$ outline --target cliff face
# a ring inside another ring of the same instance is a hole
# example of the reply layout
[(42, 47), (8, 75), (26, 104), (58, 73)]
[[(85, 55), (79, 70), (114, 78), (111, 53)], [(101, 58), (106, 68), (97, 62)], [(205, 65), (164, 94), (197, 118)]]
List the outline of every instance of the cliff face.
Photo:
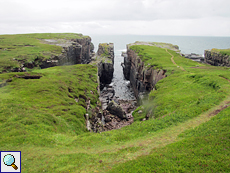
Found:
[(98, 45), (98, 50), (95, 56), (92, 60), (92, 64), (96, 64), (98, 67), (98, 74), (100, 82), (100, 89), (103, 89), (106, 84), (110, 84), (112, 81), (114, 69), (114, 44), (112, 43), (106, 44), (108, 43), (102, 43)]
[[(38, 66), (42, 68), (46, 68), (56, 66), (66, 65), (81, 64), (88, 64), (91, 60), (93, 49), (94, 48), (91, 42), (91, 38), (89, 37), (84, 37), (86, 38), (78, 39), (65, 40), (63, 39), (46, 39), (41, 41), (45, 44), (48, 44), (60, 46), (62, 47), (62, 53), (59, 55), (51, 55), (50, 59), (44, 60), (40, 58), (36, 58), (33, 62), (23, 64), (23, 67), (32, 68), (36, 67)], [(20, 69), (14, 69), (17, 71), (23, 71), (23, 68)]]
[(128, 48), (127, 53), (128, 54), (124, 56), (123, 71), (125, 78), (130, 81), (131, 84), (136, 98), (139, 98), (141, 94), (143, 94), (152, 90), (157, 82), (165, 77), (166, 70), (162, 70), (149, 68), (147, 69), (144, 64), (135, 52), (135, 51), (132, 50)]
[(225, 66), (230, 67), (230, 56), (228, 55), (224, 55), (220, 53), (208, 50), (205, 50), (205, 63), (206, 63), (216, 66)]

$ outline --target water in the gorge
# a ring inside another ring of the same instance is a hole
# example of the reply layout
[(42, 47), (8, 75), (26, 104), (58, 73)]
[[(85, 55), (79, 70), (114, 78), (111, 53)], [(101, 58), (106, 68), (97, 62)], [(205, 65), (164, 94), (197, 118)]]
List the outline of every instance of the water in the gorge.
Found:
[(130, 83), (129, 81), (124, 79), (123, 70), (121, 64), (124, 60), (124, 59), (121, 55), (121, 51), (117, 50), (119, 51), (115, 51), (114, 67), (114, 71), (112, 83), (109, 85), (113, 86), (113, 87), (115, 91), (115, 96), (119, 97), (119, 99), (130, 100), (131, 98), (131, 100), (135, 99), (135, 97), (130, 85)]
[(133, 99), (134, 95), (127, 85), (128, 81), (124, 79), (123, 74), (123, 70), (121, 66), (121, 62), (125, 59), (121, 56), (122, 51), (126, 51), (126, 45), (130, 43), (134, 43), (136, 41), (162, 42), (178, 45), (182, 53), (188, 54), (193, 53), (200, 54), (204, 54), (204, 50), (209, 49), (215, 48), (222, 49), (230, 48), (230, 37), (204, 37), (182, 36), (151, 36), (131, 35), (91, 35), (92, 41), (95, 47), (96, 52), (99, 43), (114, 43), (115, 56), (114, 63), (114, 77), (111, 85), (114, 87), (116, 96), (117, 96), (121, 99)]

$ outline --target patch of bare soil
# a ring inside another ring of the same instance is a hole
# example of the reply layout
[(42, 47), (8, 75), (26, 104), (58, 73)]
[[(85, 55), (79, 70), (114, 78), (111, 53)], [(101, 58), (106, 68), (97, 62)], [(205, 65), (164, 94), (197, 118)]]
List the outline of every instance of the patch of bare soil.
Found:
[(229, 101), (224, 104), (226, 105), (224, 105), (219, 109), (217, 109), (213, 111), (208, 115), (210, 116), (215, 116), (216, 115), (221, 111), (229, 107), (230, 105), (230, 101)]

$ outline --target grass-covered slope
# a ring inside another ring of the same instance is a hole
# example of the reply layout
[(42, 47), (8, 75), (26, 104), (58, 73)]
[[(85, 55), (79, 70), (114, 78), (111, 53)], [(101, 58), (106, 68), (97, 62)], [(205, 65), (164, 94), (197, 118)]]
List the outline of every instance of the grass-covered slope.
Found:
[(84, 36), (80, 34), (68, 33), (45, 33), (41, 34), (28, 34), (6, 35), (0, 35), (0, 73), (3, 71), (8, 71), (12, 68), (17, 68), (21, 66), (21, 62), (25, 63), (29, 63), (34, 61), (36, 58), (43, 60), (48, 59), (53, 55), (58, 55), (62, 53), (62, 47), (60, 46), (45, 44), (43, 40), (46, 39), (68, 40), (75, 39), (81, 39), (88, 36)]
[[(116, 172), (214, 172), (229, 172), (229, 113), (229, 107), (225, 109), (230, 103), (230, 68), (214, 67), (197, 63), (183, 57), (171, 50), (152, 46), (135, 46), (131, 47), (138, 52), (147, 67), (162, 68), (167, 70), (167, 77), (158, 82), (155, 90), (150, 93), (149, 100), (134, 112), (135, 122), (131, 125), (121, 129), (98, 133), (92, 133), (86, 132), (84, 115), (85, 111), (85, 100), (90, 99), (92, 109), (96, 104), (98, 96), (97, 91), (97, 68), (90, 65), (79, 65), (49, 68), (28, 73), (9, 73), (0, 75), (0, 127), (1, 131), (0, 148), (4, 151), (22, 151), (22, 172), (105, 172), (109, 171)], [(23, 76), (41, 76), (40, 79), (24, 79)], [(152, 117), (147, 121), (138, 121), (150, 113)], [(218, 111), (224, 109), (217, 116), (211, 119)]]
[[(54, 144), (50, 141), (54, 140), (55, 135), (61, 134), (78, 135), (86, 131), (84, 114), (86, 113), (86, 102), (90, 99), (91, 108), (95, 107), (98, 101), (97, 82), (97, 68), (90, 65), (75, 65), (73, 66), (61, 66), (35, 71), (28, 73), (6, 73), (0, 75), (0, 81), (3, 83), (10, 79), (11, 82), (7, 82), (6, 85), (0, 88), (0, 125), (1, 133), (0, 144), (1, 148), (10, 148), (14, 146), (28, 144), (33, 145), (44, 146)], [(25, 75), (26, 77), (35, 76), (40, 76), (40, 79), (24, 79)]]
[(110, 171), (111, 172), (141, 173), (144, 172), (230, 172), (230, 129), (229, 131), (230, 123), (230, 107), (221, 112), (206, 123), (199, 126), (193, 129), (187, 130), (179, 136), (185, 138), (179, 142), (174, 143), (162, 148), (157, 148), (153, 149), (151, 153), (147, 156), (143, 156), (131, 161), (121, 164)]
[[(188, 117), (194, 117), (220, 103), (230, 93), (229, 90), (230, 68), (225, 68), (215, 67), (198, 63), (182, 57), (177, 53), (171, 50), (161, 48), (154, 46), (137, 45), (130, 47), (130, 48), (136, 51), (147, 67), (151, 67), (157, 69), (162, 69), (167, 70), (167, 77), (157, 83), (154, 90), (149, 94), (149, 100), (142, 106), (137, 109), (133, 114), (136, 120), (143, 119), (146, 115), (150, 115), (154, 119), (168, 116), (177, 118)], [(142, 113), (138, 113), (139, 109), (143, 109)]]

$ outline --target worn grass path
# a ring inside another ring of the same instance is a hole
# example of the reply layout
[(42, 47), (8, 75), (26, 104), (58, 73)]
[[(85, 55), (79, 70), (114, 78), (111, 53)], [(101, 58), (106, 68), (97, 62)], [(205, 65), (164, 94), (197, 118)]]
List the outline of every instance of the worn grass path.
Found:
[[(101, 147), (96, 146), (84, 147), (58, 147), (53, 148), (49, 147), (45, 148), (37, 147), (32, 148), (30, 147), (20, 148), (23, 154), (25, 154), (29, 157), (22, 159), (22, 164), (29, 164), (32, 166), (30, 168), (23, 171), (36, 171), (32, 168), (37, 165), (33, 165), (33, 159), (37, 159), (36, 163), (41, 162), (40, 164), (42, 164), (43, 157), (51, 155), (53, 156), (45, 159), (49, 165), (56, 165), (55, 160), (60, 158), (64, 158), (68, 155), (71, 155), (79, 157), (79, 155), (87, 155), (87, 157), (82, 157), (81, 159), (82, 165), (78, 165), (76, 172), (106, 172), (118, 163), (122, 163), (131, 160), (136, 159), (138, 156), (147, 155), (155, 149), (160, 148), (172, 143), (182, 140), (183, 138), (177, 136), (186, 130), (197, 127), (197, 126), (210, 120), (211, 118), (222, 110), (230, 106), (230, 95), (218, 105), (214, 107), (208, 111), (198, 116), (183, 123), (180, 123), (176, 125), (156, 132), (150, 133), (142, 138), (140, 138), (126, 142), (118, 144), (102, 144)], [(61, 172), (67, 169), (71, 170), (76, 165), (72, 164), (67, 165), (70, 168), (64, 168), (61, 170), (54, 169), (53, 172)], [(48, 171), (50, 171), (53, 169), (48, 169), (44, 168)], [(42, 161), (38, 161), (39, 157)], [(31, 162), (27, 163), (29, 159)], [(144, 121), (139, 123), (145, 123)], [(17, 150), (17, 146), (15, 149)]]
[(182, 70), (184, 71), (186, 70), (182, 67), (176, 64), (174, 60), (174, 56), (169, 52), (168, 52), (167, 48), (165, 48), (166, 52), (171, 55), (171, 59), (172, 63), (178, 67)]

